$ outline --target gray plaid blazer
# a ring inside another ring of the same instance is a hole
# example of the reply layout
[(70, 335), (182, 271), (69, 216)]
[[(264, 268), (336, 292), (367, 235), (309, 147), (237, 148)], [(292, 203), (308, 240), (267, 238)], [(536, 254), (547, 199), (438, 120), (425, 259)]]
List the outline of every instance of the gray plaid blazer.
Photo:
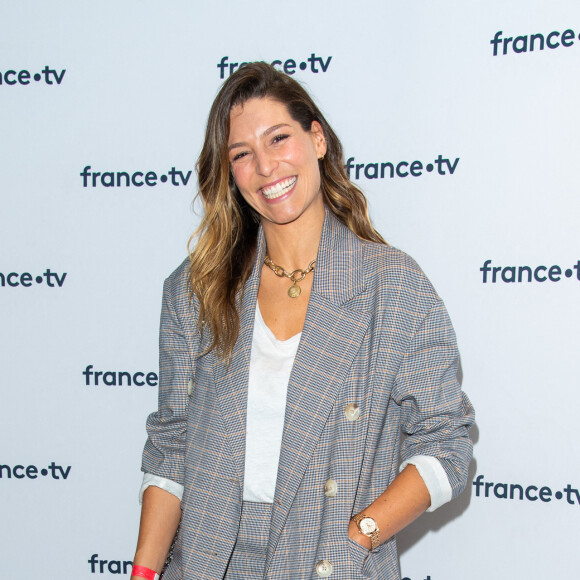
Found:
[[(464, 488), (473, 447), (467, 431), (475, 416), (457, 381), (458, 354), (454, 332), (444, 305), (418, 265), (396, 248), (360, 240), (327, 210), (304, 328), (289, 383), (285, 421), (264, 578), (295, 580), (317, 578), (316, 563), (324, 559), (332, 564), (334, 579), (368, 578), (393, 580), (401, 578), (394, 537), (370, 553), (348, 539), (348, 521), (381, 494), (396, 475), (401, 461), (418, 454), (436, 456), (444, 468), (456, 497)], [(161, 319), (159, 410), (149, 416), (142, 470), (183, 483), (182, 519), (173, 560), (163, 580), (222, 579), (235, 543), (240, 518), (244, 472), (247, 387), (256, 300), (266, 243), (260, 230), (255, 265), (239, 301), (241, 328), (229, 369), (212, 353), (201, 354), (209, 338), (198, 333), (196, 301), (189, 301), (187, 286), (187, 259), (165, 282)], [(348, 420), (344, 408), (355, 402), (362, 412), (357, 420)], [(324, 494), (325, 481), (333, 478), (338, 488), (333, 498)], [(401, 433), (408, 435), (400, 446)]]

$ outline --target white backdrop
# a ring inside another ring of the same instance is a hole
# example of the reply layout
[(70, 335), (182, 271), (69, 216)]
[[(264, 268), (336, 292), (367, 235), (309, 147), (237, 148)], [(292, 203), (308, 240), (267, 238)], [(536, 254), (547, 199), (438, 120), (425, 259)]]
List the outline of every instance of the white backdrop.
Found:
[(342, 140), (353, 178), (367, 192), (375, 225), (391, 243), (407, 251), (422, 265), (448, 306), (460, 341), (464, 387), (476, 407), (475, 453), (468, 490), (458, 501), (424, 517), (400, 535), (402, 575), (409, 580), (572, 579), (579, 575), (580, 454), (575, 439), (579, 402), (580, 189), (578, 183), (580, 143), (580, 4), (575, 0), (454, 0), (402, 2), (297, 1), (284, 4), (255, 0), (251, 3), (132, 0), (9, 2), (0, 3), (0, 190), (2, 203), (0, 237), (0, 376), (2, 417), (0, 424), (0, 576), (12, 579), (78, 579), (124, 575), (134, 552), (139, 514), (137, 499), (145, 417), (156, 405), (157, 339), (162, 281), (185, 256), (186, 242), (198, 219), (190, 207), (196, 188), (193, 164), (199, 152), (208, 109), (231, 64), (254, 60), (278, 61), (309, 87)]

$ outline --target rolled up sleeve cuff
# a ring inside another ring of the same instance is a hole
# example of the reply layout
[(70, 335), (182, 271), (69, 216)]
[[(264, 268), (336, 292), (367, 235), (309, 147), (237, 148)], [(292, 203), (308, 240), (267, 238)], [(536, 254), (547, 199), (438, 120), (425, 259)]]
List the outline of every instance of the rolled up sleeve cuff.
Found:
[(143, 481), (139, 493), (139, 503), (142, 504), (144, 490), (145, 491), (149, 486), (153, 486), (161, 488), (177, 497), (181, 501), (183, 496), (184, 486), (169, 479), (158, 476), (148, 473), (144, 473)]
[(429, 492), (431, 500), (431, 504), (427, 511), (431, 512), (452, 499), (452, 489), (446, 473), (439, 460), (433, 456), (423, 455), (415, 455), (402, 463), (400, 467), (400, 472), (409, 464), (414, 465), (422, 478)]

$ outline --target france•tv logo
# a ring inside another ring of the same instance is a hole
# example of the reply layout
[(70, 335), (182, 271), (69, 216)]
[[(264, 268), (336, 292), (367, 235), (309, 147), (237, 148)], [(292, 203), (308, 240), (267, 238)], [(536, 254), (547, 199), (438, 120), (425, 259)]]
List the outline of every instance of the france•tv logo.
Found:
[(29, 70), (23, 69), (19, 71), (13, 70), (8, 70), (3, 73), (0, 70), (0, 85), (29, 85), (32, 79), (37, 83), (42, 81), (48, 85), (61, 84), (64, 78), (67, 69), (62, 69), (59, 73), (56, 69), (52, 69), (47, 65), (40, 72), (32, 73)]
[[(299, 59), (289, 58), (284, 60), (276, 59), (270, 63), (273, 67), (278, 69), (289, 75), (293, 75), (297, 72), (297, 68), (303, 71), (308, 71), (315, 74), (327, 72), (333, 56), (323, 57), (318, 56), (313, 52), (307, 59)], [(241, 68), (249, 63), (247, 62), (237, 62), (229, 61), (229, 56), (223, 56), (217, 66), (220, 71), (220, 80), (230, 76), (237, 68)]]

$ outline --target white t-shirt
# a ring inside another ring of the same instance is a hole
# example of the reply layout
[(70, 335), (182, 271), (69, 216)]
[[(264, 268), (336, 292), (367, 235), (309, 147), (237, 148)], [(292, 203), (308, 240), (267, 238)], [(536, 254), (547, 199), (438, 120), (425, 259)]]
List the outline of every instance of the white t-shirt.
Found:
[(273, 503), (274, 497), (285, 413), (287, 389), (291, 372), (301, 336), (301, 333), (283, 341), (277, 339), (265, 323), (257, 305), (250, 363), (247, 409), (245, 468), (243, 496), (244, 501)]

